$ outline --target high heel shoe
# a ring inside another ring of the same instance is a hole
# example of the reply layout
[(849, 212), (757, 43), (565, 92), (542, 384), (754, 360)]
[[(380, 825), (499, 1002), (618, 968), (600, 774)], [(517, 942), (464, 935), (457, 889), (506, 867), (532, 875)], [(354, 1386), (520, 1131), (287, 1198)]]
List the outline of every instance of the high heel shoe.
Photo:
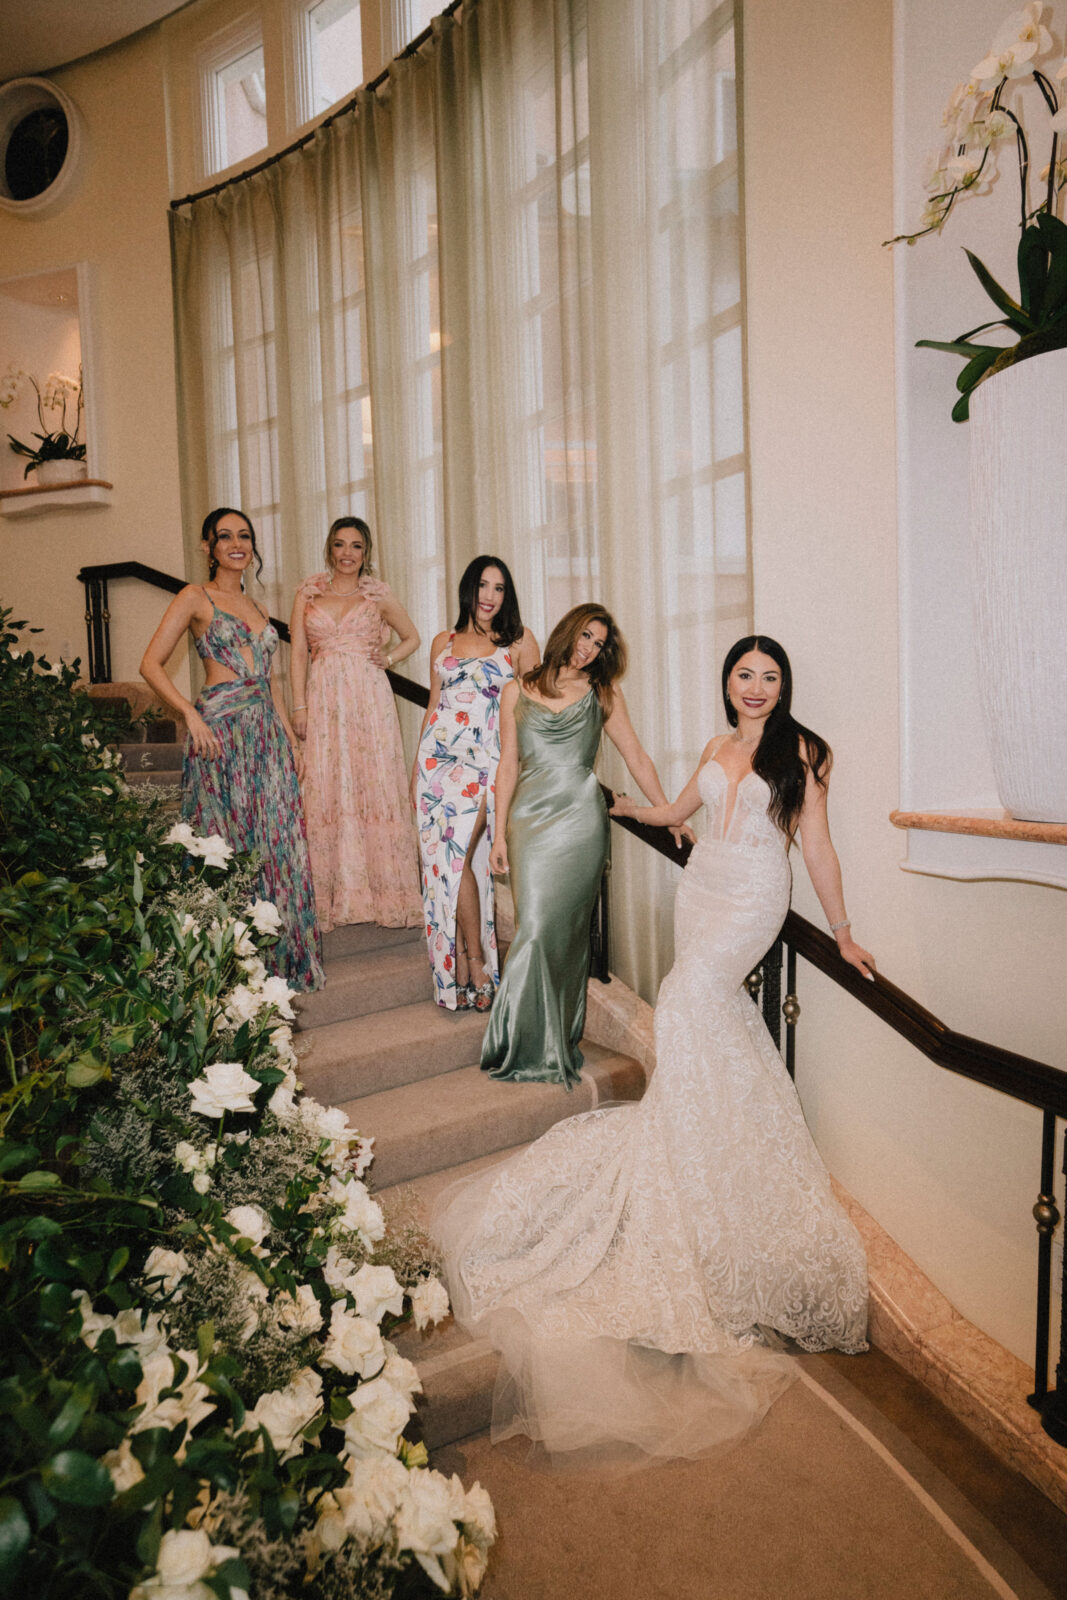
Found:
[(456, 981), (456, 1010), (463, 1010), (471, 1009), (475, 1003), (475, 988), (470, 982), (462, 982)]
[[(479, 985), (472, 981), (468, 987), (470, 998), (470, 1005), (479, 1012), (486, 1013), (491, 1009), (495, 996), (495, 987), (492, 978), (483, 963), (478, 963), (482, 968), (484, 979), (483, 983)], [(473, 981), (473, 966), (470, 974)]]

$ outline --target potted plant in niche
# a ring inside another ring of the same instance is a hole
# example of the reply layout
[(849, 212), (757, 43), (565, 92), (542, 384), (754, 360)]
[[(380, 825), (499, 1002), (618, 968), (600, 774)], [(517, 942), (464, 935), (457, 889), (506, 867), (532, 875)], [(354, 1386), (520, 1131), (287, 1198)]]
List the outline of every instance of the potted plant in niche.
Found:
[(40, 486), (72, 481), (85, 476), (86, 444), (79, 439), (84, 403), (82, 376), (80, 370), (77, 380), (55, 372), (49, 375), (42, 388), (35, 376), (15, 368), (10, 368), (0, 383), (0, 407), (7, 408), (12, 404), (24, 382), (29, 382), (36, 394), (38, 420), (42, 431), (32, 433), (37, 445), (23, 443), (8, 433), (10, 449), (27, 460), (24, 477), (35, 470)]
[[(965, 254), (999, 316), (950, 340), (923, 339), (918, 344), (962, 357), (952, 418), (970, 422), (970, 495), (978, 669), (987, 732), (1000, 801), (1014, 817), (1067, 823), (1067, 709), (1059, 666), (1067, 604), (1067, 361), (1067, 226), (1058, 214), (1067, 180), (1067, 106), (1061, 110), (1067, 64), (1045, 67), (1061, 53), (1043, 19), (1048, 8), (1035, 0), (1007, 18), (985, 56), (953, 92), (944, 116), (945, 143), (927, 186), (928, 196), (919, 230), (887, 242), (913, 244), (927, 234), (939, 233), (959, 200), (992, 189), (1000, 149), (1014, 145), (1019, 183), (1018, 295), (1009, 294), (970, 250)], [(1035, 176), (1023, 118), (1022, 91), (1027, 90), (1030, 128), (1050, 140), (1048, 164)], [(1005, 342), (982, 339), (996, 329), (1010, 336)]]

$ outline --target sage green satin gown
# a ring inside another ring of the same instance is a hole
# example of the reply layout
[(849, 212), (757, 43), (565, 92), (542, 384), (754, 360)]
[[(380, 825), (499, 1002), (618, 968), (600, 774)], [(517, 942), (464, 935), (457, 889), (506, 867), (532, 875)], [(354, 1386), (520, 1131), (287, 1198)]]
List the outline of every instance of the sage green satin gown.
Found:
[(484, 1039), (480, 1066), (496, 1079), (561, 1082), (569, 1089), (579, 1079), (583, 1057), (578, 1047), (584, 1026), (590, 954), (590, 921), (608, 851), (609, 821), (594, 768), (601, 736), (603, 716), (595, 691), (561, 711), (550, 711), (520, 692), (515, 706), (520, 774), (508, 818), (507, 843), (517, 926)]

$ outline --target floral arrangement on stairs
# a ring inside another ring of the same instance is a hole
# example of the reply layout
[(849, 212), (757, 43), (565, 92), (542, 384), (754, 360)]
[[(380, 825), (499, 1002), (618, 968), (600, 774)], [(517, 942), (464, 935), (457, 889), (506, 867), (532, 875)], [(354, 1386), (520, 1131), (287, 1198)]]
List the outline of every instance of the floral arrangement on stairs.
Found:
[(250, 895), (251, 870), (221, 841), (166, 822), (152, 794), (134, 797), (98, 736), (98, 712), (74, 687), (76, 673), (22, 649), (10, 611), (0, 611), (0, 1029), (7, 1084), (0, 1098), (0, 1343), (0, 1592), (57, 1600), (94, 1595), (134, 1600), (376, 1600), (429, 1593), (474, 1594), (496, 1531), (488, 1495), (429, 1469), (424, 1446), (404, 1439), (420, 1380), (388, 1336), (408, 1319), (423, 1327), (448, 1311), (429, 1243), (409, 1220), (387, 1219), (363, 1182), (372, 1147), (343, 1117), (299, 1092), (289, 988), (266, 973), (261, 954), (277, 928), (277, 911)]

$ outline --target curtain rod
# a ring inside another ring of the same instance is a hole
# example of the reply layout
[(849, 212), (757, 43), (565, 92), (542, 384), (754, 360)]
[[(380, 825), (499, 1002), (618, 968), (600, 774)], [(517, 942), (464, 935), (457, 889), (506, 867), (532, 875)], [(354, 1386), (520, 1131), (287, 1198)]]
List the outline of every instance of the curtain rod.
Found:
[[(273, 166), (311, 142), (319, 132), (355, 109), (360, 94), (373, 93), (388, 80), (392, 65), (413, 55), (433, 36), (433, 22), (406, 45), (381, 73), (364, 86), (343, 105), (285, 148), (244, 171), (205, 189), (170, 202), (170, 209), (175, 210), (214, 195), (250, 179)], [(440, 17), (449, 17), (459, 9), (464, 0), (452, 0), (440, 13)]]

